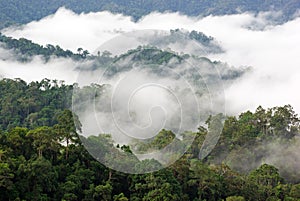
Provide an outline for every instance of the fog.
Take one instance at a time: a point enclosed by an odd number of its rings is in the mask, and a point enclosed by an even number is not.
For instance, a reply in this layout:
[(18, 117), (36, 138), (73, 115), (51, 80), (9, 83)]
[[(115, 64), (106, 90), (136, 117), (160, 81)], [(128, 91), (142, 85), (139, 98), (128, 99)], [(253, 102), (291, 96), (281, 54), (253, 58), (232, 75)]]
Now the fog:
[[(109, 83), (101, 92), (101, 96), (95, 97), (95, 91), (91, 91), (90, 98), (84, 101), (87, 94), (79, 90), (74, 92), (75, 99), (73, 103), (73, 109), (82, 121), (84, 136), (96, 135), (99, 133), (110, 133), (115, 142), (121, 144), (128, 144), (142, 142), (153, 137), (163, 129), (171, 130), (178, 138), (186, 131), (196, 131), (200, 124), (204, 124), (209, 115), (218, 112), (224, 113), (224, 99), (220, 77), (215, 66), (209, 60), (191, 58), (184, 61), (174, 58), (169, 60), (169, 62), (161, 64), (151, 63), (147, 60), (134, 60), (142, 53), (138, 51), (111, 64), (110, 68), (100, 67), (93, 73), (99, 75), (97, 83)], [(186, 144), (177, 145), (177, 147), (173, 143), (171, 151), (157, 150), (138, 155), (139, 158), (153, 157), (158, 160), (164, 165), (170, 164), (184, 154)], [(78, 83), (85, 83), (91, 78), (86, 76), (86, 68), (79, 76)], [(148, 48), (152, 55), (157, 54), (158, 49), (152, 48)], [(218, 138), (221, 132), (209, 134)], [(193, 139), (191, 134), (191, 138), (185, 142), (190, 145)], [(165, 157), (170, 152), (177, 157)], [(110, 69), (119, 69), (113, 74)], [(131, 172), (131, 170), (127, 169), (121, 171)], [(197, 64), (197, 68), (192, 64)]]
[[(43, 59), (39, 57), (35, 57), (31, 62), (27, 63), (21, 63), (15, 60), (0, 60), (0, 73), (1, 77), (14, 79), (15, 78), (20, 78), (28, 82), (33, 81), (40, 81), (44, 78), (62, 80), (69, 84), (74, 83), (77, 77), (78, 73), (74, 69), (78, 64), (70, 59), (61, 59), (59, 58), (53, 59), (49, 62), (45, 63)], [(0, 51), (1, 53), (1, 48)]]
[[(233, 15), (200, 17), (190, 17), (176, 13), (152, 13), (135, 22), (130, 17), (106, 12), (76, 14), (62, 7), (54, 14), (37, 21), (20, 26), (7, 28), (1, 31), (6, 35), (17, 38), (24, 37), (42, 45), (49, 44), (58, 45), (65, 49), (69, 49), (75, 52), (80, 47), (96, 54), (108, 49), (115, 54), (120, 54), (135, 46), (149, 43), (142, 34), (139, 36), (119, 38), (133, 31), (141, 31), (146, 34), (151, 32), (144, 30), (160, 30), (162, 35), (167, 31), (178, 28), (188, 31), (196, 30), (215, 38), (215, 43), (224, 51), (210, 52), (200, 45), (188, 40), (178, 43), (162, 43), (163, 40), (151, 40), (152, 44), (181, 53), (189, 53), (207, 57), (212, 60), (226, 62), (229, 69), (233, 66), (239, 68), (250, 65), (253, 69), (241, 77), (229, 83), (218, 82), (218, 87), (212, 89), (225, 96), (217, 97), (222, 106), (217, 110), (231, 115), (235, 115), (246, 110), (254, 110), (261, 104), (264, 108), (291, 104), (297, 113), (300, 113), (300, 96), (297, 92), (300, 85), (300, 62), (299, 58), (300, 48), (300, 18), (296, 18), (283, 24), (276, 24), (271, 20), (280, 17), (280, 13), (261, 13), (257, 15), (250, 13), (245, 13)], [(122, 117), (126, 116), (134, 126), (125, 122), (116, 122), (124, 129), (135, 128), (139, 135), (131, 134), (135, 137), (147, 138), (163, 127), (172, 128), (170, 120), (175, 118), (172, 114), (178, 114), (179, 109), (185, 108), (176, 99), (185, 100), (186, 110), (190, 112), (194, 103), (188, 101), (195, 94), (192, 90), (188, 95), (178, 94), (174, 97), (171, 93), (166, 93), (170, 87), (179, 86), (186, 81), (171, 77), (159, 78), (147, 71), (138, 71), (134, 70), (110, 79), (106, 76), (104, 81), (110, 84), (118, 92), (112, 102), (119, 107), (118, 111)], [(21, 78), (27, 81), (40, 80), (46, 77), (52, 79), (64, 80), (68, 83), (73, 83), (86, 76), (85, 84), (97, 81), (105, 73), (103, 70), (81, 74), (76, 68), (89, 65), (86, 63), (76, 62), (70, 59), (52, 58), (48, 63), (37, 57), (27, 63), (21, 63), (11, 58), (11, 52), (0, 49), (0, 77)], [(115, 120), (107, 116), (100, 120), (95, 118), (103, 118), (103, 113), (99, 115), (84, 115), (83, 123), (93, 120), (105, 123), (105, 126), (93, 125), (86, 131), (94, 134), (98, 132), (99, 126), (106, 132), (120, 130), (120, 128), (111, 128), (109, 123)], [(143, 132), (143, 128), (149, 128), (149, 124), (153, 125), (152, 132)], [(201, 78), (207, 69), (199, 65)], [(223, 70), (216, 66), (213, 74), (216, 75)], [(269, 157), (268, 161), (274, 162), (274, 157)], [(186, 124), (182, 128), (186, 129), (191, 124)], [(124, 142), (128, 137), (118, 139)], [(193, 124), (191, 130), (195, 129), (197, 125)], [(125, 133), (132, 133), (132, 131), (125, 131)], [(223, 112), (222, 107), (227, 105)], [(149, 88), (147, 84), (153, 83)], [(140, 92), (139, 87), (144, 87)], [(91, 114), (89, 109), (86, 114)], [(210, 83), (206, 79), (205, 84)], [(136, 114), (131, 110), (138, 111)], [(110, 110), (110, 115), (114, 112)]]
[[(122, 32), (150, 29), (165, 30), (180, 28), (188, 30), (195, 30), (203, 32), (207, 35), (215, 37), (226, 53), (215, 55), (211, 55), (210, 58), (220, 60), (236, 67), (243, 66), (251, 66), (255, 69), (253, 73), (230, 88), (225, 90), (227, 109), (228, 113), (236, 114), (241, 111), (249, 109), (253, 110), (259, 105), (266, 107), (290, 103), (299, 114), (300, 106), (299, 96), (296, 92), (299, 85), (300, 61), (297, 56), (300, 51), (300, 39), (299, 35), (300, 23), (300, 19), (298, 18), (280, 25), (273, 25), (272, 17), (280, 17), (280, 13), (263, 13), (256, 15), (249, 13), (245, 13), (236, 15), (218, 16), (210, 16), (203, 18), (183, 16), (178, 13), (152, 13), (142, 18), (137, 22), (133, 22), (130, 17), (119, 14), (115, 15), (108, 12), (104, 12), (81, 14), (76, 14), (62, 7), (54, 14), (40, 20), (32, 22), (20, 27), (12, 27), (2, 30), (3, 33), (17, 38), (24, 37), (32, 40), (40, 44), (57, 44), (64, 48), (76, 51), (79, 46), (93, 53), (100, 45), (113, 38)], [(6, 64), (1, 63), (1, 72), (5, 71), (3, 69)], [(65, 74), (59, 78), (70, 79)]]

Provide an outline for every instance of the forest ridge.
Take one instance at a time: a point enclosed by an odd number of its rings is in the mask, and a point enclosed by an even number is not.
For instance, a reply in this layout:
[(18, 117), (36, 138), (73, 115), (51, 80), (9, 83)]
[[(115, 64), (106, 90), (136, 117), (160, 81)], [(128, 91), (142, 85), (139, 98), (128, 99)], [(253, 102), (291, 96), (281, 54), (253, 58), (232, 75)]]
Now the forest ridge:
[(131, 16), (135, 19), (139, 19), (141, 17), (154, 11), (165, 12), (165, 11), (178, 12), (191, 16), (223, 15), (228, 14), (234, 14), (242, 12), (250, 12), (257, 13), (265, 11), (279, 11), (283, 14), (280, 20), (285, 21), (293, 18), (295, 14), (300, 7), (300, 2), (297, 0), (276, 0), (272, 1), (264, 0), (232, 0), (228, 1), (222, 0), (216, 0), (212, 1), (208, 0), (195, 1), (189, 0), (154, 0), (150, 1), (140, 0), (128, 0), (124, 1), (114, 0), (92, 0), (83, 2), (78, 0), (58, 0), (54, 1), (48, 0), (41, 1), (25, 0), (0, 0), (0, 27), (6, 27), (12, 24), (23, 24), (31, 21), (40, 19), (51, 14), (55, 13), (58, 8), (65, 7), (72, 10), (77, 13), (88, 12), (94, 12), (107, 10), (116, 13), (120, 13)]

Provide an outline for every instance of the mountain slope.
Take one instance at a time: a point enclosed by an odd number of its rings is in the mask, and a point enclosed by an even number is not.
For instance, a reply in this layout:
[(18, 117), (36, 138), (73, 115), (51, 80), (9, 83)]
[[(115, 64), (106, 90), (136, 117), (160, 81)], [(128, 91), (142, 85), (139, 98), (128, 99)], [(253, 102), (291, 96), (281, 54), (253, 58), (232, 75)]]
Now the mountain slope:
[(26, 0), (0, 0), (0, 27), (4, 27), (16, 23), (21, 24), (40, 19), (55, 12), (60, 7), (64, 6), (78, 13), (85, 12), (93, 12), (107, 10), (132, 16), (135, 19), (141, 18), (140, 17), (153, 11), (158, 11), (162, 12), (166, 11), (179, 12), (193, 16), (204, 15), (217, 15), (232, 14), (240, 12), (250, 11), (256, 13), (262, 11), (282, 11), (283, 15), (282, 20), (287, 20), (293, 17), (295, 13), (300, 7), (300, 2), (297, 0), (234, 0), (216, 0), (212, 1), (206, 0), (197, 1), (189, 0), (154, 0), (150, 1), (140, 0), (124, 0), (120, 1), (116, 0), (91, 0), (82, 2), (78, 0), (46, 0), (42, 1)]

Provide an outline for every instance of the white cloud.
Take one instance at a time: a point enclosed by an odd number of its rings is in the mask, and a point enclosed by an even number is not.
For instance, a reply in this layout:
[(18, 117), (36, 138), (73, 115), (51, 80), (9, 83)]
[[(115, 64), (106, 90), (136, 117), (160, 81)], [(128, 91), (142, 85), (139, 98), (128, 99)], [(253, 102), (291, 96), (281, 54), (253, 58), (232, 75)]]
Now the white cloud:
[[(177, 13), (152, 13), (144, 17), (137, 22), (133, 22), (130, 17), (103, 12), (82, 14), (76, 14), (68, 10), (61, 8), (54, 14), (39, 21), (32, 22), (21, 27), (7, 28), (3, 33), (17, 38), (22, 37), (28, 38), (38, 43), (43, 44), (52, 43), (75, 51), (79, 46), (92, 52), (108, 40), (122, 32), (150, 29), (167, 30), (178, 28), (183, 28), (187, 30), (196, 30), (201, 31), (216, 38), (225, 50), (225, 54), (211, 55), (211, 58), (222, 61), (235, 66), (252, 66), (254, 69), (253, 73), (247, 76), (226, 90), (227, 108), (229, 112), (236, 113), (248, 109), (255, 109), (259, 104), (267, 107), (286, 104), (292, 104), (299, 114), (300, 110), (300, 96), (297, 92), (300, 81), (300, 60), (298, 59), (300, 50), (300, 19), (298, 18), (281, 25), (272, 25), (272, 22), (267, 20), (272, 13), (262, 14), (256, 16), (250, 13), (245, 13), (236, 15), (216, 16), (210, 16), (203, 18), (183, 16)], [(1, 71), (4, 65), (3, 60), (0, 69)]]
[[(271, 16), (278, 17), (278, 13), (263, 13), (257, 16), (250, 13), (222, 16), (210, 16), (203, 18), (183, 16), (177, 13), (152, 13), (144, 17), (137, 22), (133, 22), (130, 17), (103, 12), (82, 14), (76, 14), (68, 10), (61, 8), (54, 14), (40, 20), (29, 23), (21, 27), (14, 27), (2, 30), (4, 34), (18, 38), (22, 36), (40, 44), (52, 44), (76, 51), (79, 46), (92, 52), (98, 48), (107, 47), (106, 42), (123, 32), (128, 32), (136, 30), (147, 30), (152, 29), (169, 31), (171, 29), (182, 28), (186, 30), (197, 30), (214, 37), (221, 45), (225, 52), (220, 54), (211, 54), (209, 58), (222, 61), (234, 66), (253, 66), (253, 71), (233, 83), (229, 88), (225, 88), (227, 114), (237, 114), (248, 109), (253, 110), (260, 105), (267, 107), (279, 106), (290, 103), (295, 109), (300, 114), (300, 95), (298, 91), (300, 84), (300, 61), (299, 57), (300, 49), (300, 17), (280, 25), (274, 25), (272, 21), (267, 20)], [(64, 80), (68, 83), (76, 82), (78, 73), (74, 70), (77, 66), (83, 64), (67, 59), (52, 58), (47, 64), (37, 56), (30, 63), (21, 63), (11, 58), (11, 52), (0, 49), (0, 77), (21, 78), (27, 81), (40, 80), (44, 78)], [(176, 108), (176, 101), (170, 102), (170, 98), (159, 89), (148, 88), (149, 91), (141, 91), (133, 100), (134, 106), (132, 110), (142, 111), (134, 114), (143, 122), (134, 122), (146, 127), (150, 122), (159, 127), (164, 118), (173, 115), (172, 108)], [(112, 123), (112, 118), (101, 111), (95, 116), (89, 109), (82, 120), (84, 124), (89, 124), (97, 119), (103, 123), (102, 128), (105, 132), (121, 132)], [(146, 81), (151, 78), (148, 74), (132, 74), (133, 84), (140, 80)], [(187, 110), (186, 114), (190, 114), (196, 105), (189, 101), (193, 99), (184, 97), (183, 103), (189, 106), (183, 107)], [(98, 75), (89, 75), (90, 71), (83, 75), (85, 82), (92, 82), (96, 80)], [(96, 134), (99, 130), (96, 124), (85, 128), (89, 133)], [(130, 117), (128, 113), (118, 124), (126, 128)], [(116, 49), (122, 49), (125, 43), (119, 39), (114, 44)], [(124, 84), (122, 90), (128, 93), (125, 97), (129, 98), (128, 85)], [(124, 104), (124, 97), (117, 97), (118, 103)], [(123, 114), (130, 105), (121, 105)], [(163, 112), (157, 105), (169, 111), (168, 116)], [(161, 122), (151, 122), (153, 116)], [(166, 77), (170, 83), (175, 83), (172, 78)], [(143, 137), (150, 135), (147, 129)], [(113, 85), (116, 80), (107, 80)], [(152, 78), (152, 83), (160, 80)], [(158, 98), (157, 103), (150, 98)], [(188, 51), (189, 47), (184, 47), (184, 51)], [(105, 104), (102, 108), (109, 109)], [(119, 134), (116, 138), (122, 138)], [(144, 99), (147, 95), (151, 97)], [(188, 129), (192, 127), (187, 124)], [(192, 122), (189, 118), (187, 122)], [(135, 128), (130, 125), (130, 129)]]
[(1, 77), (14, 79), (15, 78), (20, 78), (28, 82), (33, 81), (39, 81), (44, 78), (62, 80), (66, 81), (66, 83), (71, 84), (76, 82), (77, 76), (78, 73), (73, 69), (79, 64), (69, 59), (62, 59), (56, 58), (46, 63), (44, 60), (39, 57), (35, 57), (31, 62), (27, 63), (21, 63), (15, 60), (4, 60), (0, 59), (0, 73)]

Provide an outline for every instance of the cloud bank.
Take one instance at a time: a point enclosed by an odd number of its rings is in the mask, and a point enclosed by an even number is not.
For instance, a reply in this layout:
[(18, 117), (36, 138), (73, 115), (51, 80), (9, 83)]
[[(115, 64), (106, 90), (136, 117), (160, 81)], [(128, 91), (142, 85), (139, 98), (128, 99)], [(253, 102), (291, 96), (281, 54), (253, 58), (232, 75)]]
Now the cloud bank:
[[(298, 90), (300, 83), (300, 62), (299, 58), (300, 48), (300, 17), (280, 25), (271, 22), (272, 17), (279, 17), (280, 13), (262, 13), (258, 15), (248, 13), (220, 16), (210, 16), (203, 18), (185, 16), (178, 13), (152, 13), (142, 18), (136, 22), (132, 21), (130, 17), (106, 12), (76, 14), (62, 7), (54, 14), (40, 20), (29, 23), (20, 27), (10, 27), (1, 31), (6, 35), (18, 38), (23, 37), (43, 45), (49, 44), (58, 45), (65, 49), (76, 51), (80, 47), (94, 53), (98, 51), (103, 51), (111, 45), (104, 45), (110, 40), (123, 33), (140, 30), (158, 30), (167, 31), (178, 28), (190, 31), (195, 30), (214, 37), (224, 51), (207, 55), (210, 59), (224, 62), (236, 67), (249, 66), (254, 67), (252, 71), (224, 88), (226, 110), (227, 114), (237, 114), (246, 110), (253, 110), (262, 104), (263, 108), (291, 104), (297, 113), (300, 113), (300, 97)], [(89, 65), (71, 60), (55, 58), (46, 63), (38, 57), (27, 63), (21, 63), (15, 60), (12, 53), (0, 48), (0, 77), (21, 78), (27, 81), (38, 80), (45, 78), (64, 80), (68, 83), (73, 83), (77, 81), (78, 71), (74, 70), (79, 66)], [(176, 109), (176, 100), (171, 95), (160, 88), (151, 86), (144, 91), (137, 91), (131, 102), (129, 109), (140, 111), (140, 113), (131, 113), (128, 118), (138, 117), (137, 130), (150, 125), (152, 119), (160, 119), (153, 125), (158, 125), (165, 120), (157, 118), (168, 116), (163, 109), (155, 106), (160, 105), (169, 110)], [(129, 74), (129, 78), (140, 77), (135, 81), (151, 79), (147, 74), (139, 72), (135, 74)], [(280, 157), (276, 154), (267, 159), (267, 162), (277, 164)], [(105, 130), (110, 131), (115, 128), (109, 127), (112, 120), (106, 118), (101, 122), (108, 122), (108, 126)], [(183, 52), (194, 53), (194, 49), (186, 45)], [(153, 98), (154, 94), (158, 95), (156, 100), (144, 99), (145, 93)], [(293, 147), (285, 151), (295, 153), (300, 149)], [(89, 122), (96, 117), (87, 115), (84, 121)], [(114, 49), (119, 50), (127, 49), (115, 43)], [(94, 77), (85, 83), (97, 81), (97, 76), (88, 75)], [(90, 127), (89, 132), (98, 132), (97, 128)], [(286, 150), (281, 146), (274, 145), (277, 150)], [(153, 134), (145, 132), (143, 137), (149, 137)], [(116, 80), (109, 80), (111, 85)], [(122, 100), (115, 105), (123, 104)], [(125, 90), (124, 86), (123, 92), (129, 97)], [(297, 159), (295, 167), (299, 167)], [(103, 118), (100, 114), (97, 118)], [(167, 81), (171, 83), (175, 80)], [(180, 43), (178, 47), (182, 48)], [(146, 113), (146, 116), (140, 116)]]
[[(300, 51), (300, 19), (298, 18), (281, 25), (273, 25), (269, 16), (279, 14), (266, 13), (255, 16), (251, 13), (247, 13), (235, 15), (217, 16), (209, 16), (204, 18), (190, 17), (174, 13), (152, 13), (144, 17), (137, 22), (133, 22), (130, 17), (124, 16), (119, 14), (115, 15), (108, 12), (88, 13), (76, 14), (69, 10), (61, 8), (54, 14), (40, 20), (29, 23), (21, 27), (13, 27), (3, 30), (4, 34), (18, 38), (23, 37), (30, 39), (40, 44), (57, 44), (64, 48), (76, 51), (79, 46), (92, 52), (98, 48), (101, 44), (123, 32), (150, 29), (167, 30), (181, 28), (188, 30), (196, 30), (215, 37), (225, 51), (225, 53), (210, 56), (210, 58), (226, 62), (230, 65), (239, 66), (253, 66), (254, 72), (238, 82), (225, 91), (227, 107), (228, 112), (234, 114), (247, 109), (253, 109), (260, 105), (267, 107), (278, 105), (289, 104), (293, 105), (297, 112), (300, 113), (300, 95), (296, 94), (300, 79), (300, 60), (297, 58)], [(19, 66), (15, 63), (8, 63), (1, 60), (0, 70), (6, 75), (5, 67), (12, 69), (13, 66)], [(8, 73), (11, 76), (23, 77), (22, 74), (15, 72)], [(58, 77), (64, 79), (68, 79), (69, 75), (64, 75)], [(32, 75), (34, 80), (39, 76)], [(66, 66), (75, 66), (70, 63)], [(41, 66), (44, 64), (37, 64)]]

